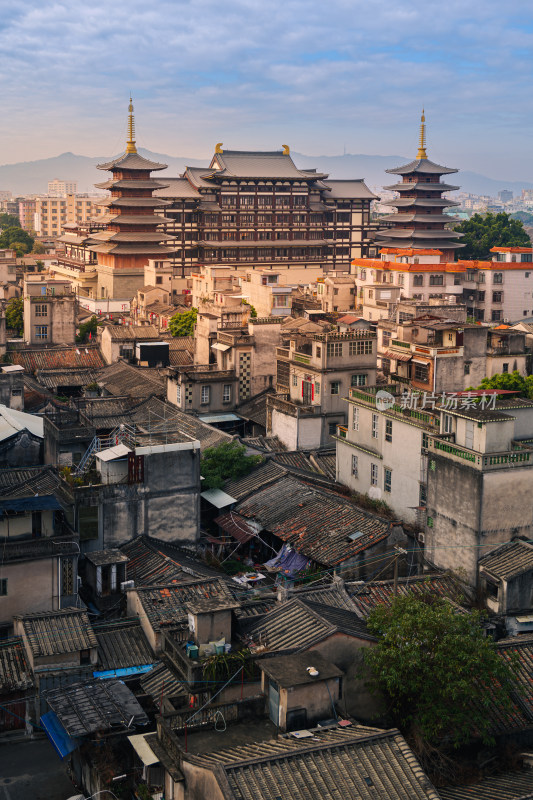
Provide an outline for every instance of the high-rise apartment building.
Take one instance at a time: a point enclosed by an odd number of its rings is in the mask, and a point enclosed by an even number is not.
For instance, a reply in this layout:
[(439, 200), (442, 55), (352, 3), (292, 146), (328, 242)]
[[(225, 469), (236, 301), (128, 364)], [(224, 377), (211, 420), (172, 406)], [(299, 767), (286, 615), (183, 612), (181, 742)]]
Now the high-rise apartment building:
[(96, 198), (85, 195), (69, 194), (62, 197), (35, 197), (34, 231), (41, 237), (56, 237), (60, 235), (66, 223), (83, 223), (90, 219), (94, 214)]
[(48, 182), (48, 195), (58, 197), (68, 194), (78, 194), (78, 185), (76, 181), (67, 181), (56, 179)]

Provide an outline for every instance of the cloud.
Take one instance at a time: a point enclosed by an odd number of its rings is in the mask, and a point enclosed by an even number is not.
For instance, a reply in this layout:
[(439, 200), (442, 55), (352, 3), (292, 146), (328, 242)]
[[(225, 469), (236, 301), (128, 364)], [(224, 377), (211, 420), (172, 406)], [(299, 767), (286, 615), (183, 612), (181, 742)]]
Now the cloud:
[[(93, 154), (116, 152), (123, 138), (128, 91), (134, 92), (139, 140), (154, 150), (205, 157), (221, 133), (236, 147), (277, 147), (277, 137), (289, 136), (299, 149), (317, 153), (338, 151), (343, 143), (362, 152), (410, 152), (422, 103), (427, 107), (430, 138), (442, 159), (462, 153), (462, 167), (493, 170), (500, 150), (512, 141), (518, 178), (529, 155), (526, 133), (533, 116), (530, 61), (533, 42), (533, 12), (529, 0), (514, 0), (506, 6), (498, 0), (395, 0), (328, 0), (269, 0), (229, 0), (224, 4), (210, 0), (115, 0), (111, 5), (100, 0), (59, 2), (25, 0), (4, 15), (0, 28), (3, 161), (30, 159), (69, 150)], [(484, 149), (476, 144), (483, 135)]]

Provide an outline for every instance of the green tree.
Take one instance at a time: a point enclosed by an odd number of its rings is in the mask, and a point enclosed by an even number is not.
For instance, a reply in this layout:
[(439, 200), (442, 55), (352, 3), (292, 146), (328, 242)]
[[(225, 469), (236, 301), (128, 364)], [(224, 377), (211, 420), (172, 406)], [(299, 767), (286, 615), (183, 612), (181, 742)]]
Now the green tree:
[(37, 255), (46, 253), (46, 249), (42, 243), (38, 241), (34, 242), (33, 250), (32, 252)]
[(501, 213), (474, 214), (469, 220), (465, 220), (455, 226), (455, 230), (464, 234), (460, 241), (466, 246), (460, 250), (460, 259), (487, 260), (492, 259), (491, 248), (498, 246), (513, 247), (531, 247), (531, 241), (521, 221), (511, 218), (510, 214), (501, 212)]
[(512, 710), (511, 694), (517, 686), (513, 678), (514, 661), (509, 663), (502, 659), (493, 645), (482, 633), (480, 612), (459, 613), (456, 607), (444, 599), (429, 594), (425, 596), (399, 596), (388, 606), (382, 605), (373, 610), (368, 621), (368, 630), (379, 638), (377, 646), (365, 649), (364, 660), (371, 673), (370, 687), (384, 695), (394, 721), (412, 741), (421, 741), (430, 747), (439, 746), (446, 739), (456, 747), (478, 737), (487, 744), (492, 741), (493, 708)]
[(18, 216), (10, 215), (7, 213), (0, 213), (0, 229), (4, 230), (9, 227), (20, 227), (20, 221)]
[(78, 333), (76, 336), (76, 342), (80, 343), (84, 343), (91, 339), (96, 335), (97, 331), (97, 318), (94, 314), (88, 321), (80, 325)]
[(513, 372), (496, 374), (489, 378), (484, 378), (477, 388), (482, 390), (493, 389), (499, 389), (519, 392), (519, 396), (533, 399), (533, 376), (523, 377), (516, 369)]
[(15, 331), (18, 337), (23, 335), (23, 297), (17, 297), (9, 300), (6, 307), (6, 319), (7, 327)]
[(189, 337), (194, 335), (194, 329), (197, 317), (197, 309), (193, 307), (189, 311), (175, 314), (169, 321), (169, 329), (172, 336), (177, 337)]
[(200, 468), (203, 479), (202, 485), (207, 489), (216, 488), (221, 488), (226, 480), (239, 478), (246, 475), (258, 464), (262, 462), (262, 456), (246, 456), (246, 447), (235, 440), (231, 440), (215, 447), (207, 448), (203, 454)]
[(31, 252), (34, 242), (34, 238), (30, 236), (28, 232), (19, 227), (12, 226), (5, 229), (0, 236), (0, 247), (5, 248), (12, 248), (17, 250), (17, 255), (20, 256)]

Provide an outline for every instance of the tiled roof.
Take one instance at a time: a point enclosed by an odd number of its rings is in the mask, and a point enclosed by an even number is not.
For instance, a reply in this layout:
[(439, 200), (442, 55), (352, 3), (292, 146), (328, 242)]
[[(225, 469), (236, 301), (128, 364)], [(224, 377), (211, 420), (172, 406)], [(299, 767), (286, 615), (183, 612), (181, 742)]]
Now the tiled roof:
[(82, 370), (68, 369), (57, 370), (37, 370), (35, 373), (36, 380), (43, 386), (48, 389), (54, 391), (59, 387), (65, 386), (72, 387), (84, 387), (96, 381), (98, 373), (95, 369), (86, 369)]
[(169, 352), (169, 360), (170, 366), (189, 366), (193, 364), (194, 360), (193, 356), (189, 350), (185, 348), (181, 349), (171, 349)]
[(31, 671), (27, 663), (24, 648), (20, 637), (5, 640), (0, 643), (0, 695), (12, 691), (20, 691), (33, 687), (33, 680)]
[(112, 341), (128, 341), (139, 340), (158, 339), (160, 338), (160, 334), (156, 327), (151, 325), (143, 326), (108, 325), (106, 329)]
[(178, 562), (179, 554), (174, 557), (165, 554), (158, 549), (157, 543), (148, 541), (144, 536), (138, 536), (123, 545), (120, 551), (129, 557), (127, 569), (128, 580), (134, 580), (135, 586), (166, 585), (186, 582), (190, 582), (191, 578), (200, 577), (202, 573), (191, 570), (189, 566), (184, 567)]
[(378, 797), (390, 800), (439, 800), (439, 796), (398, 730), (382, 731), (357, 726), (353, 728), (314, 729), (312, 738), (295, 740), (290, 734), (270, 740), (245, 745), (228, 750), (222, 750), (194, 758), (195, 763), (208, 768), (222, 768), (228, 786), (223, 795), (234, 800), (273, 800), (280, 797), (295, 800), (356, 800), (374, 800)]
[(183, 681), (165, 664), (161, 663), (156, 666), (142, 677), (140, 681), (143, 691), (151, 696), (154, 701), (159, 705), (161, 701), (161, 697), (179, 696), (183, 698), (184, 705), (188, 697), (188, 692), (184, 687)]
[(260, 425), (266, 429), (266, 402), (268, 394), (275, 394), (275, 390), (269, 387), (265, 390), (257, 394), (253, 397), (237, 405), (235, 410), (239, 415)]
[[(397, 586), (398, 595), (403, 596), (412, 594), (417, 595), (433, 594), (450, 599), (456, 602), (460, 601), (464, 598), (468, 599), (467, 590), (452, 574), (443, 573), (436, 575), (425, 575), (408, 578), (399, 578)], [(345, 584), (346, 590), (363, 618), (368, 617), (372, 610), (380, 605), (391, 603), (394, 597), (394, 581), (376, 581), (362, 584), (358, 582), (349, 582)]]
[(516, 702), (527, 717), (531, 727), (533, 723), (533, 635), (525, 635), (498, 642), (497, 647), (499, 654), (506, 660), (516, 659), (516, 666), (512, 664), (513, 672), (519, 685), (519, 693), (516, 698)]
[(442, 800), (533, 800), (533, 771), (529, 769), (523, 769), (515, 772), (509, 772), (484, 778), (480, 782), (457, 786), (443, 787), (438, 790)]
[[(291, 475), (260, 489), (239, 504), (235, 510), (243, 516), (252, 518), (261, 523), (262, 527), (294, 546), (299, 553), (320, 564), (334, 566), (383, 541), (390, 533), (391, 525), (389, 521), (361, 510), (347, 499), (325, 489), (313, 487)], [(362, 534), (353, 539), (348, 538), (350, 534)], [(226, 485), (223, 490), (235, 496)]]
[(74, 608), (68, 608), (60, 611), (35, 613), (26, 615), (21, 618), (24, 631), (33, 654), (36, 657), (50, 656), (75, 652), (92, 648), (97, 646), (97, 639), (91, 626), (87, 612)]
[(104, 670), (112, 670), (149, 664), (154, 662), (155, 658), (139, 623), (127, 621), (118, 621), (110, 623), (95, 625), (94, 630), (98, 645), (98, 657), (100, 666)]
[(53, 495), (62, 483), (55, 468), (51, 466), (0, 470), (0, 495), (1, 499), (32, 497), (38, 495), (42, 497)]
[(154, 629), (159, 629), (173, 626), (188, 619), (187, 604), (193, 601), (204, 599), (226, 599), (230, 602), (233, 598), (224, 580), (215, 578), (183, 584), (149, 588), (140, 588), (136, 590), (144, 610), (150, 623)]
[(166, 393), (166, 379), (157, 369), (143, 368), (138, 368), (127, 363), (119, 361), (104, 368), (98, 374), (97, 381), (109, 394), (119, 397), (144, 398), (152, 396), (159, 396), (164, 397)]
[(278, 178), (317, 179), (325, 176), (305, 170), (299, 170), (294, 163), (290, 155), (285, 155), (280, 151), (255, 152), (251, 151), (233, 151), (225, 150), (220, 154), (216, 154), (215, 157), (219, 163), (220, 169), (212, 170), (208, 169), (204, 170), (204, 175), (214, 174), (221, 177), (270, 178)]
[(288, 474), (286, 470), (271, 461), (269, 461), (256, 468), (246, 476), (242, 478), (227, 481), (223, 488), (226, 493), (237, 500), (241, 500), (256, 491), (276, 481), (280, 478)]
[(506, 580), (529, 571), (533, 571), (533, 543), (520, 540), (516, 540), (502, 546), (482, 557), (478, 562), (480, 567), (485, 571), (497, 578), (501, 578)]
[(336, 457), (335, 453), (320, 452), (312, 453), (312, 457), (320, 470), (328, 477), (332, 480), (336, 480)]
[(339, 631), (364, 639), (373, 639), (366, 631), (365, 627), (354, 613), (340, 609), (305, 602), (296, 598), (279, 605), (256, 622), (247, 625), (246, 632), (256, 644), (264, 644), (270, 650), (288, 652), (301, 652)]
[(26, 370), (32, 373), (38, 370), (54, 369), (59, 370), (72, 369), (98, 369), (104, 366), (104, 361), (97, 345), (75, 345), (73, 346), (62, 346), (38, 349), (26, 349), (18, 351), (10, 351), (9, 355), (13, 364), (19, 364)]
[(137, 725), (148, 725), (148, 718), (131, 691), (119, 680), (94, 680), (74, 684), (46, 692), (46, 699), (50, 707), (57, 715), (61, 724), (70, 736), (76, 737), (111, 729), (116, 731), (120, 728), (134, 730)]
[(291, 590), (291, 597), (296, 597), (306, 602), (315, 603), (342, 609), (357, 613), (357, 606), (350, 597), (345, 588), (344, 583), (338, 584), (331, 584), (327, 586), (317, 588), (312, 584)]

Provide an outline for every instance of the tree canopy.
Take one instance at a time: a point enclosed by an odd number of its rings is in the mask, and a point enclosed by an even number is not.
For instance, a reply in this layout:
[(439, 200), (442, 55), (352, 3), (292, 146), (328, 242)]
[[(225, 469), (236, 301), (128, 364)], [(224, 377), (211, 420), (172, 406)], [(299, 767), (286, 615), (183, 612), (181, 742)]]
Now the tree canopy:
[(444, 599), (430, 594), (423, 596), (406, 595), (395, 598), (390, 606), (381, 605), (372, 612), (368, 621), (368, 630), (379, 638), (377, 646), (364, 649), (365, 661), (371, 672), (370, 686), (384, 695), (396, 725), (414, 740), (420, 739), (431, 746), (440, 745), (445, 739), (457, 747), (477, 737), (487, 744), (492, 742), (493, 708), (508, 710), (512, 708), (511, 693), (515, 688), (512, 671), (513, 664), (502, 659), (493, 645), (482, 633), (480, 612), (459, 613), (456, 606)]
[(523, 377), (516, 369), (510, 373), (504, 373), (496, 374), (489, 378), (484, 378), (477, 388), (482, 390), (493, 389), (499, 389), (519, 392), (519, 396), (527, 398), (533, 399), (533, 376)]
[(97, 331), (97, 318), (94, 314), (87, 322), (83, 323), (79, 326), (79, 330), (76, 336), (76, 342), (80, 343), (84, 343), (96, 335)]
[(221, 488), (226, 480), (239, 478), (248, 474), (253, 468), (262, 461), (262, 456), (246, 456), (246, 447), (235, 440), (231, 440), (205, 450), (202, 457), (200, 470), (203, 478), (202, 486), (206, 489)]
[(19, 227), (11, 226), (3, 230), (2, 234), (0, 236), (0, 247), (5, 248), (12, 248), (16, 250), (19, 257), (31, 252), (34, 244), (34, 238), (30, 236), (28, 232)]
[(469, 220), (465, 220), (455, 226), (455, 230), (464, 234), (460, 241), (466, 246), (459, 251), (460, 259), (488, 260), (492, 259), (491, 248), (498, 246), (515, 247), (531, 247), (531, 241), (521, 221), (511, 218), (510, 214), (502, 212), (500, 213), (474, 214)]
[(189, 337), (194, 335), (194, 329), (197, 317), (197, 309), (193, 307), (189, 311), (175, 314), (169, 321), (169, 329), (172, 336), (177, 337)]
[(17, 297), (9, 300), (6, 306), (6, 319), (7, 327), (15, 331), (18, 337), (23, 335), (23, 297)]
[(0, 229), (4, 230), (9, 227), (20, 227), (20, 221), (18, 217), (4, 212), (5, 213), (0, 213)]

